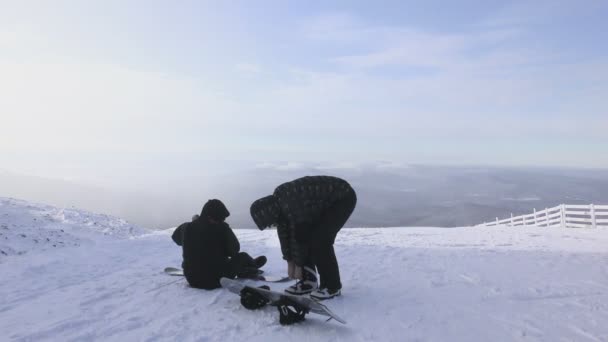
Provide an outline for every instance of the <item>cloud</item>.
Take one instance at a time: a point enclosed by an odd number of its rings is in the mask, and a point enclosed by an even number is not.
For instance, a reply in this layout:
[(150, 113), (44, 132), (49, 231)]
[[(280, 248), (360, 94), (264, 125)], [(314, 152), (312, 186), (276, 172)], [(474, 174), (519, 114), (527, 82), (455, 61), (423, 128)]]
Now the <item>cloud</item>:
[(310, 167), (304, 163), (300, 162), (286, 161), (288, 162), (265, 162), (256, 164), (255, 167), (257, 169), (269, 169), (277, 171), (293, 171), (302, 170)]
[(356, 162), (344, 161), (333, 161), (335, 162), (326, 163), (322, 163), (315, 166), (314, 165), (314, 169), (325, 171), (329, 171), (350, 170), (360, 170), (361, 168), (361, 164)]
[[(337, 42), (351, 42), (360, 41), (363, 28), (358, 18), (350, 13), (342, 12), (335, 12), (331, 13), (327, 13), (307, 18), (301, 25), (298, 30), (298, 34), (302, 35), (305, 39), (315, 40)], [(356, 29), (361, 28), (361, 30)]]
[[(359, 54), (335, 57), (331, 60), (345, 66), (363, 68), (369, 68), (389, 66), (423, 67), (433, 67), (441, 69), (451, 68), (456, 69), (471, 68), (473, 65), (478, 68), (493, 62), (483, 60), (495, 53), (495, 48), (478, 56), (479, 51), (486, 50), (488, 46), (494, 46), (515, 39), (521, 34), (520, 30), (511, 29), (507, 30), (498, 30), (486, 32), (462, 34), (446, 33), (431, 33), (405, 28), (377, 29), (369, 29), (376, 33), (368, 38), (373, 41), (386, 41), (382, 46), (377, 47), (375, 51)], [(528, 56), (518, 53), (513, 61), (520, 62)], [(368, 46), (374, 46), (372, 44), (363, 43)], [(503, 52), (503, 62), (506, 62)]]
[[(0, 36), (0, 46), (12, 46), (22, 55), (17, 59), (8, 48), (0, 60), (0, 111), (3, 115), (0, 130), (0, 152), (15, 152), (14, 161), (29, 154), (20, 152), (69, 154), (76, 152), (120, 161), (120, 165), (148, 160), (186, 160), (194, 156), (225, 159), (312, 160), (409, 159), (422, 156), (425, 160), (445, 160), (446, 156), (461, 162), (487, 157), (486, 142), (499, 140), (503, 142), (527, 140), (568, 142), (589, 139), (605, 142), (607, 77), (607, 60), (580, 60), (567, 66), (560, 62), (565, 50), (553, 51), (528, 39), (528, 28), (517, 25), (487, 26), (479, 25), (460, 31), (426, 30), (420, 27), (376, 25), (348, 13), (332, 13), (313, 18), (293, 32), (287, 26), (278, 40), (268, 39), (262, 50), (239, 54), (216, 49), (217, 70), (208, 71), (205, 66), (136, 63), (137, 67), (126, 67), (119, 58), (134, 52), (120, 49), (94, 59), (71, 53), (82, 48), (70, 40), (62, 41), (39, 39), (35, 41), (9, 33)], [(241, 33), (236, 28), (230, 37), (248, 39), (260, 31)], [(47, 44), (55, 47), (43, 55), (30, 53)], [(289, 39), (294, 50), (287, 53), (281, 39)], [(277, 168), (296, 168), (296, 164), (279, 164)], [(204, 59), (207, 52), (195, 51)], [(162, 63), (172, 60), (163, 54)], [(229, 44), (237, 50), (243, 45)]]
[(260, 65), (252, 63), (240, 63), (236, 65), (235, 66), (235, 70), (242, 73), (249, 74), (258, 74), (262, 72), (262, 68)]
[(507, 3), (494, 13), (478, 24), (481, 27), (507, 27), (544, 24), (558, 21), (564, 18), (573, 17), (600, 10), (606, 10), (606, 2), (602, 0), (590, 0), (583, 2), (575, 0), (541, 0), (531, 1), (520, 0)]
[[(178, 131), (187, 132), (195, 130), (199, 127), (216, 127), (222, 125), (221, 117), (213, 116), (214, 112), (231, 112), (231, 104), (212, 89), (206, 89), (194, 80), (157, 72), (138, 71), (115, 65), (69, 62), (19, 62), (0, 61), (0, 91), (3, 95), (0, 105), (4, 123), (0, 128), (0, 134), (3, 138), (2, 148), (14, 150), (47, 150), (51, 149), (80, 150), (112, 150), (129, 151), (170, 150), (184, 141)], [(158, 137), (169, 134), (174, 136), (170, 141), (164, 141)]]
[(411, 167), (412, 166), (407, 163), (394, 161), (383, 161), (385, 162), (380, 162), (375, 165), (376, 169), (381, 170), (397, 170), (410, 169)]
[(17, 35), (11, 32), (5, 31), (0, 31), (0, 48), (5, 48), (12, 47), (16, 45), (18, 41)]
[[(485, 137), (518, 137), (573, 138), (583, 130), (592, 136), (599, 137), (597, 128), (588, 129), (576, 118), (582, 110), (593, 127), (603, 126), (602, 118), (607, 106), (595, 95), (608, 91), (608, 84), (601, 80), (608, 65), (606, 60), (581, 60), (576, 63), (565, 64), (563, 60), (570, 56), (567, 50), (556, 51), (529, 39), (527, 26), (510, 25), (459, 32), (425, 31), (416, 28), (369, 25), (349, 14), (332, 14), (312, 19), (306, 27), (305, 37), (321, 44), (331, 42), (337, 45), (350, 44), (350, 49), (357, 52), (328, 57), (338, 67), (329, 73), (302, 69), (293, 72), (298, 75), (298, 83), (284, 87), (275, 93), (286, 102), (298, 102), (297, 98), (313, 99), (297, 107), (349, 122), (343, 125), (366, 137), (373, 133), (365, 128), (383, 126), (377, 137), (417, 136), (467, 139)], [(342, 116), (335, 108), (350, 114)]]
[[(484, 55), (492, 55), (501, 50), (499, 45), (506, 45), (510, 42), (516, 42), (525, 32), (521, 27), (504, 27), (464, 32), (425, 31), (415, 27), (375, 25), (366, 24), (362, 19), (347, 13), (333, 13), (312, 18), (302, 28), (303, 38), (321, 43), (329, 42), (337, 46), (342, 46), (344, 51), (353, 50), (357, 53), (343, 54), (328, 59), (339, 66), (354, 68), (376, 68), (390, 66), (398, 66), (414, 68), (470, 68), (474, 62), (475, 66), (483, 62)], [(520, 49), (517, 53), (516, 61), (521, 62), (525, 57)]]

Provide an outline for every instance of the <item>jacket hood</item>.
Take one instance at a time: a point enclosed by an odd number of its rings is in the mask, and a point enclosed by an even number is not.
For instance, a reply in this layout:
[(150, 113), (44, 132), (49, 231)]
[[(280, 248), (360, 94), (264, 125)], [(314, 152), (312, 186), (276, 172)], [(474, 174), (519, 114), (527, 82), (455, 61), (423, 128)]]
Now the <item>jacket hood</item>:
[(276, 199), (273, 195), (270, 195), (259, 199), (252, 203), (250, 210), (251, 215), (258, 228), (262, 230), (272, 225), (277, 223), (280, 215), (280, 208), (278, 203)]
[(211, 199), (203, 206), (200, 217), (208, 217), (216, 221), (223, 222), (230, 214), (226, 207), (220, 200), (216, 199)]

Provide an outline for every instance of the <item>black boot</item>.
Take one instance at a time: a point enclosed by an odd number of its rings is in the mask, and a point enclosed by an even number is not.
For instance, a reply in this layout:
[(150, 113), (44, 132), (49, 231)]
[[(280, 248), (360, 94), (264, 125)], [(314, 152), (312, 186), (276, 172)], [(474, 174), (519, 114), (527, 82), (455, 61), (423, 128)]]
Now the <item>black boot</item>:
[(254, 266), (259, 269), (260, 268), (264, 266), (267, 262), (267, 258), (264, 256), (260, 256), (256, 258), (253, 261)]
[(262, 273), (257, 268), (251, 267), (246, 267), (242, 269), (236, 274), (237, 278), (248, 278), (255, 279)]

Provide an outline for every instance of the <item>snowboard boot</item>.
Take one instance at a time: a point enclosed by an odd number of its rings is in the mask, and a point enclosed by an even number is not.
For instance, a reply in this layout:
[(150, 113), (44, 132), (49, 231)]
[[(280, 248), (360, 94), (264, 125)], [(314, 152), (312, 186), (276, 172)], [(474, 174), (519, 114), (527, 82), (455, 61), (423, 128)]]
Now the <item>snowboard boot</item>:
[(291, 286), (284, 290), (287, 293), (295, 295), (303, 295), (308, 294), (312, 292), (318, 288), (316, 272), (312, 269), (308, 267), (304, 267), (302, 271), (304, 279), (300, 280), (295, 284)]
[(256, 258), (253, 261), (254, 266), (259, 269), (259, 268), (263, 267), (266, 263), (267, 262), (267, 258), (264, 256), (260, 256)]
[(257, 269), (258, 268), (250, 267), (245, 267), (236, 274), (237, 278), (247, 278), (254, 279), (258, 277), (261, 273), (264, 273), (262, 271)]
[(323, 289), (318, 289), (310, 293), (310, 297), (317, 300), (323, 300), (330, 299), (334, 297), (342, 295), (341, 294), (341, 289), (335, 289), (321, 288)]

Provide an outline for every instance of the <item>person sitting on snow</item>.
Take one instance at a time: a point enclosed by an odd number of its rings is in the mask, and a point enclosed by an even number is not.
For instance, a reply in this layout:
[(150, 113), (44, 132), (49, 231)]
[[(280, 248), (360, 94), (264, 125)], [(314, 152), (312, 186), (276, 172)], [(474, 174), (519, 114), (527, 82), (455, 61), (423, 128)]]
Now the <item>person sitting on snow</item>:
[(225, 220), (230, 214), (224, 204), (219, 199), (211, 199), (203, 206), (200, 216), (194, 215), (192, 222), (187, 222), (181, 225), (173, 232), (172, 239), (183, 248), (183, 260), (182, 267), (186, 278), (191, 287), (205, 289), (213, 289), (221, 287), (219, 280), (223, 277), (231, 278), (240, 277), (251, 277), (257, 275), (259, 270), (267, 261), (266, 256), (260, 256), (254, 259), (248, 254), (240, 251), (240, 243), (232, 230)]
[[(258, 228), (262, 230), (270, 226), (276, 226), (283, 256), (288, 264), (288, 273), (290, 277), (300, 279), (296, 284), (286, 289), (287, 293), (299, 295), (310, 293), (311, 297), (322, 300), (332, 298), (341, 294), (342, 285), (340, 279), (339, 269), (333, 245), (338, 232), (344, 225), (354, 210), (357, 200), (355, 191), (344, 179), (328, 176), (307, 176), (283, 184), (277, 187), (272, 195), (258, 199), (250, 207), (251, 215)], [(318, 286), (316, 270), (319, 272), (320, 283)]]

